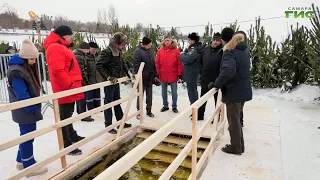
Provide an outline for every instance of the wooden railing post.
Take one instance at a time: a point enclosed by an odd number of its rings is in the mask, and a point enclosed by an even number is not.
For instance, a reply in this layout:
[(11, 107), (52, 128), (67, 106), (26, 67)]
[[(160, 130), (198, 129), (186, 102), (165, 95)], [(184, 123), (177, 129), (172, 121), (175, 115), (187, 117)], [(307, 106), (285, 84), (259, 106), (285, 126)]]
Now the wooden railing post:
[(142, 78), (142, 73), (144, 65), (143, 61), (140, 65), (137, 75), (136, 80), (133, 85), (129, 98), (129, 100), (127, 102), (124, 114), (119, 127), (116, 137), (116, 139), (120, 138), (123, 129), (126, 121), (128, 120), (128, 115), (132, 102), (133, 98), (135, 97), (136, 91), (138, 87), (138, 83)]
[[(53, 106), (55, 121), (56, 123), (60, 122), (60, 115), (58, 101), (57, 99), (53, 99)], [(62, 128), (58, 128), (57, 131), (57, 135), (58, 139), (59, 149), (60, 151), (64, 149), (64, 143), (63, 139)], [(61, 163), (63, 169), (64, 167), (64, 170), (67, 166), (66, 157), (65, 155), (61, 157)]]
[[(221, 112), (218, 112), (216, 116), (214, 117), (213, 128), (214, 132), (218, 131), (217, 130), (218, 125), (219, 115)], [(217, 100), (217, 104), (221, 102), (222, 96), (221, 90), (219, 90), (217, 91), (218, 95)], [(216, 106), (215, 109), (217, 108)], [(221, 118), (220, 121), (221, 123)]]
[(198, 108), (192, 108), (192, 175), (191, 173), (192, 178), (190, 179), (195, 180), (196, 180), (197, 175), (197, 171), (196, 167), (197, 163), (197, 141), (198, 143), (197, 134), (197, 128), (198, 112)]
[(143, 90), (143, 81), (141, 76), (139, 83), (139, 104), (140, 120), (140, 124), (142, 124), (144, 120), (143, 109), (143, 99), (144, 95)]

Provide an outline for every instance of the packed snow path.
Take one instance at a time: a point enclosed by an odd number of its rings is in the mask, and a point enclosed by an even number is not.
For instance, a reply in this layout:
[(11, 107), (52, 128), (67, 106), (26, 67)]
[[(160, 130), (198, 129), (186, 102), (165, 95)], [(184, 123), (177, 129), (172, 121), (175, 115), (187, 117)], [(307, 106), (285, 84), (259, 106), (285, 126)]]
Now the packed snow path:
[(245, 105), (244, 116), (244, 125), (245, 153), (240, 156), (227, 154), (221, 151), (222, 146), (230, 143), (230, 137), (227, 128), (225, 129), (226, 135), (222, 138), (219, 146), (210, 160), (200, 179), (201, 180), (221, 179), (228, 180), (260, 180), (264, 179), (281, 180), (315, 180), (320, 178), (320, 130), (316, 128), (320, 125), (319, 117), (320, 113), (320, 109), (319, 105), (302, 102), (293, 102), (271, 98), (255, 92), (254, 100)]
[[(254, 99), (245, 105), (244, 124), (245, 122), (244, 132), (246, 151), (242, 156), (236, 156), (222, 153), (220, 149), (224, 145), (229, 142), (229, 133), (225, 128), (225, 134), (203, 173), (201, 180), (224, 179), (228, 180), (255, 179), (313, 180), (317, 180), (320, 176), (320, 131), (318, 128), (320, 125), (320, 109), (319, 105), (310, 103), (309, 101), (320, 95), (318, 88), (315, 87), (303, 86), (296, 92), (281, 94), (276, 90), (254, 90)], [(35, 139), (35, 157), (39, 162), (58, 152), (58, 144), (56, 138), (56, 133), (55, 131)], [(18, 172), (15, 168), (15, 161), (17, 146), (0, 153), (0, 180), (10, 177)], [(4, 142), (19, 136), (19, 132), (17, 124), (12, 121), (10, 112), (0, 113), (0, 143)], [(76, 129), (80, 135), (89, 136), (103, 129), (103, 112), (93, 116), (97, 121), (89, 123), (79, 121), (74, 124)], [(67, 156), (67, 161), (69, 165), (84, 157), (89, 153), (107, 143), (112, 135), (107, 134), (90, 143), (79, 148), (83, 150), (83, 155), (77, 157)], [(156, 120), (169, 121), (176, 115), (171, 110), (164, 113), (158, 112), (162, 106), (161, 93), (160, 87), (154, 87), (153, 113), (156, 115)], [(48, 179), (61, 170), (60, 161), (58, 160), (48, 165), (49, 172), (42, 176), (28, 178), (29, 180)], [(179, 83), (179, 98), (178, 109), (181, 111), (189, 105), (186, 91)], [(53, 113), (50, 108), (45, 114), (45, 120), (38, 123), (38, 128), (46, 127), (54, 123)], [(121, 84), (121, 96), (124, 97), (128, 95), (130, 89)], [(211, 99), (207, 107), (207, 111), (213, 109), (213, 102)], [(189, 117), (183, 125), (186, 127), (192, 124)], [(131, 112), (135, 111), (135, 100), (131, 107)], [(138, 124), (138, 120), (132, 118), (131, 123)], [(145, 121), (153, 121), (154, 119), (146, 117)], [(169, 96), (169, 102), (171, 102), (171, 96)], [(121, 106), (125, 108), (125, 103)], [(200, 128), (201, 122), (198, 124)]]

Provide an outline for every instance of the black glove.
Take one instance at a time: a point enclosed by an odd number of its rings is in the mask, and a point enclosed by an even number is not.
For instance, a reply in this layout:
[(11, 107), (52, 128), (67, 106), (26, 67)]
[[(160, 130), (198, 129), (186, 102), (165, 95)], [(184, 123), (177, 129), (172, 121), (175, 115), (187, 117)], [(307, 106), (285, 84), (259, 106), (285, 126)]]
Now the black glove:
[(180, 75), (177, 76), (178, 79), (182, 79), (182, 76)]
[(111, 81), (112, 84), (117, 84), (118, 83), (118, 79), (114, 77), (108, 77), (108, 79), (106, 80)]
[(208, 89), (211, 90), (213, 87), (214, 89), (214, 82), (210, 82), (208, 85)]

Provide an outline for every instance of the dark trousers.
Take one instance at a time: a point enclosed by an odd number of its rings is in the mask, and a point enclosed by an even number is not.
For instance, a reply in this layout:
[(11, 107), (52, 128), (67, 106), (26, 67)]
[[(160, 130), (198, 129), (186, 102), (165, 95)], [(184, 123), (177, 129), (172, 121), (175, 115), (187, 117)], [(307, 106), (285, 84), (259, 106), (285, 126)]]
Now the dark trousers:
[(240, 123), (243, 127), (243, 108), (245, 103), (242, 103), (242, 108), (240, 114)]
[[(152, 90), (152, 85), (143, 85), (143, 93), (146, 92), (146, 109), (147, 113), (150, 113), (151, 112), (152, 104), (152, 96), (153, 92), (152, 94), (153, 88)], [(139, 104), (139, 97), (137, 97), (137, 110), (139, 110), (140, 109)]]
[[(107, 104), (120, 99), (120, 88), (119, 84), (115, 84), (117, 85), (106, 86), (104, 89), (105, 95), (104, 104)], [(113, 113), (112, 115), (112, 110), (111, 108), (104, 110), (105, 123), (105, 127), (106, 127), (112, 124), (112, 119)], [(114, 110), (117, 121), (121, 120), (123, 116), (123, 112), (121, 107), (120, 104), (115, 106), (114, 105)]]
[(91, 110), (100, 106), (101, 105), (100, 101), (100, 89), (96, 89), (86, 92), (85, 93), (85, 98), (77, 101), (76, 104), (77, 108), (76, 109), (78, 114), (80, 114), (85, 112), (88, 110), (86, 109)]
[(86, 102), (87, 108), (88, 110), (92, 110), (93, 109), (101, 106), (101, 99), (100, 92), (100, 88), (96, 89), (86, 92)]
[(231, 104), (226, 104), (227, 112), (227, 116), (229, 127), (228, 129), (230, 134), (230, 138), (231, 146), (237, 150), (242, 150), (240, 149), (244, 148), (244, 143), (242, 127), (240, 123), (240, 114), (243, 108), (243, 104), (245, 103), (229, 103)]
[(190, 103), (191, 104), (192, 104), (196, 101), (197, 101), (199, 97), (197, 87), (197, 81), (193, 82), (187, 82), (187, 90)]
[[(32, 139), (30, 140), (20, 144), (19, 147), (17, 155), (16, 161), (22, 163), (24, 168), (26, 168), (36, 163), (33, 153), (33, 145), (34, 139)], [(31, 123), (29, 124), (19, 124), (20, 132), (20, 136), (21, 136), (36, 130), (36, 123)]]
[[(71, 145), (72, 145), (72, 139), (77, 136), (77, 134), (73, 127), (73, 124), (70, 124), (62, 128), (62, 130), (64, 142), (64, 146), (67, 147)], [(71, 117), (74, 111), (75, 102), (71, 103), (65, 104), (59, 104), (60, 119), (63, 120), (64, 120)]]
[[(198, 116), (199, 118), (203, 118), (204, 116), (205, 111), (207, 102), (205, 102), (198, 110)], [(208, 88), (208, 84), (202, 84), (201, 87), (201, 97), (206, 94), (209, 90)], [(217, 104), (218, 93), (217, 91), (214, 95), (215, 101), (215, 107)]]

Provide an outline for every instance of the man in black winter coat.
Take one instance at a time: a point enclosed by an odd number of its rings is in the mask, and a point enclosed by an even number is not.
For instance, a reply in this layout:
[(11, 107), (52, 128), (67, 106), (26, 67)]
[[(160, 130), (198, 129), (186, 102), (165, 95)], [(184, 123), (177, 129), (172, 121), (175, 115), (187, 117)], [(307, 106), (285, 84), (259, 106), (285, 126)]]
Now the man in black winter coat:
[[(215, 33), (213, 37), (211, 46), (207, 46), (203, 51), (200, 57), (200, 63), (199, 61), (200, 67), (199, 66), (200, 72), (200, 76), (201, 92), (201, 96), (205, 95), (209, 90), (207, 85), (211, 82), (214, 82), (219, 75), (220, 71), (220, 65), (223, 51), (222, 50), (222, 46), (221, 37), (220, 33)], [(199, 108), (198, 113), (198, 120), (204, 120), (204, 114), (206, 106), (206, 102)], [(218, 93), (215, 93), (214, 95), (215, 101), (216, 105)]]
[[(114, 85), (104, 87), (105, 99), (104, 103), (107, 104), (120, 99), (120, 87), (117, 79), (122, 77), (126, 75), (130, 78), (132, 78), (127, 66), (123, 58), (123, 54), (122, 50), (123, 50), (127, 41), (127, 36), (120, 32), (116, 32), (110, 40), (110, 43), (108, 47), (102, 51), (100, 56), (96, 64), (96, 68), (104, 81), (110, 81)], [(111, 108), (104, 110), (105, 122), (105, 128), (112, 124), (112, 109)], [(121, 107), (119, 103), (119, 105), (114, 106), (115, 115), (118, 122), (120, 120), (123, 118), (123, 112)], [(118, 130), (113, 129), (108, 132), (115, 135)], [(125, 123), (124, 128), (128, 128), (132, 125)]]
[(224, 28), (221, 34), (223, 43), (225, 44), (224, 49), (223, 55), (221, 63), (221, 67), (219, 76), (214, 83), (209, 83), (209, 89), (214, 88), (221, 89), (222, 93), (222, 102), (226, 104), (227, 110), (227, 117), (229, 126), (230, 140), (231, 144), (227, 144), (226, 146), (222, 148), (222, 151), (226, 153), (241, 155), (244, 151), (244, 141), (242, 127), (240, 123), (240, 115), (243, 108), (244, 102), (252, 100), (251, 72), (250, 71), (250, 53), (248, 47), (246, 43), (246, 36), (244, 32), (238, 32), (234, 35), (233, 30), (229, 28)]
[[(152, 105), (152, 88), (153, 82), (157, 81), (158, 80), (159, 81), (157, 77), (155, 63), (155, 56), (153, 52), (151, 51), (152, 43), (150, 38), (144, 37), (142, 41), (135, 52), (133, 56), (134, 72), (134, 73), (138, 73), (138, 72), (141, 62), (145, 62), (144, 68), (142, 73), (143, 83), (143, 91), (146, 91), (146, 107), (147, 115), (150, 117), (154, 117), (154, 115), (151, 111)], [(139, 110), (139, 97), (137, 97), (137, 110)], [(140, 117), (138, 114), (137, 118), (139, 119)]]

